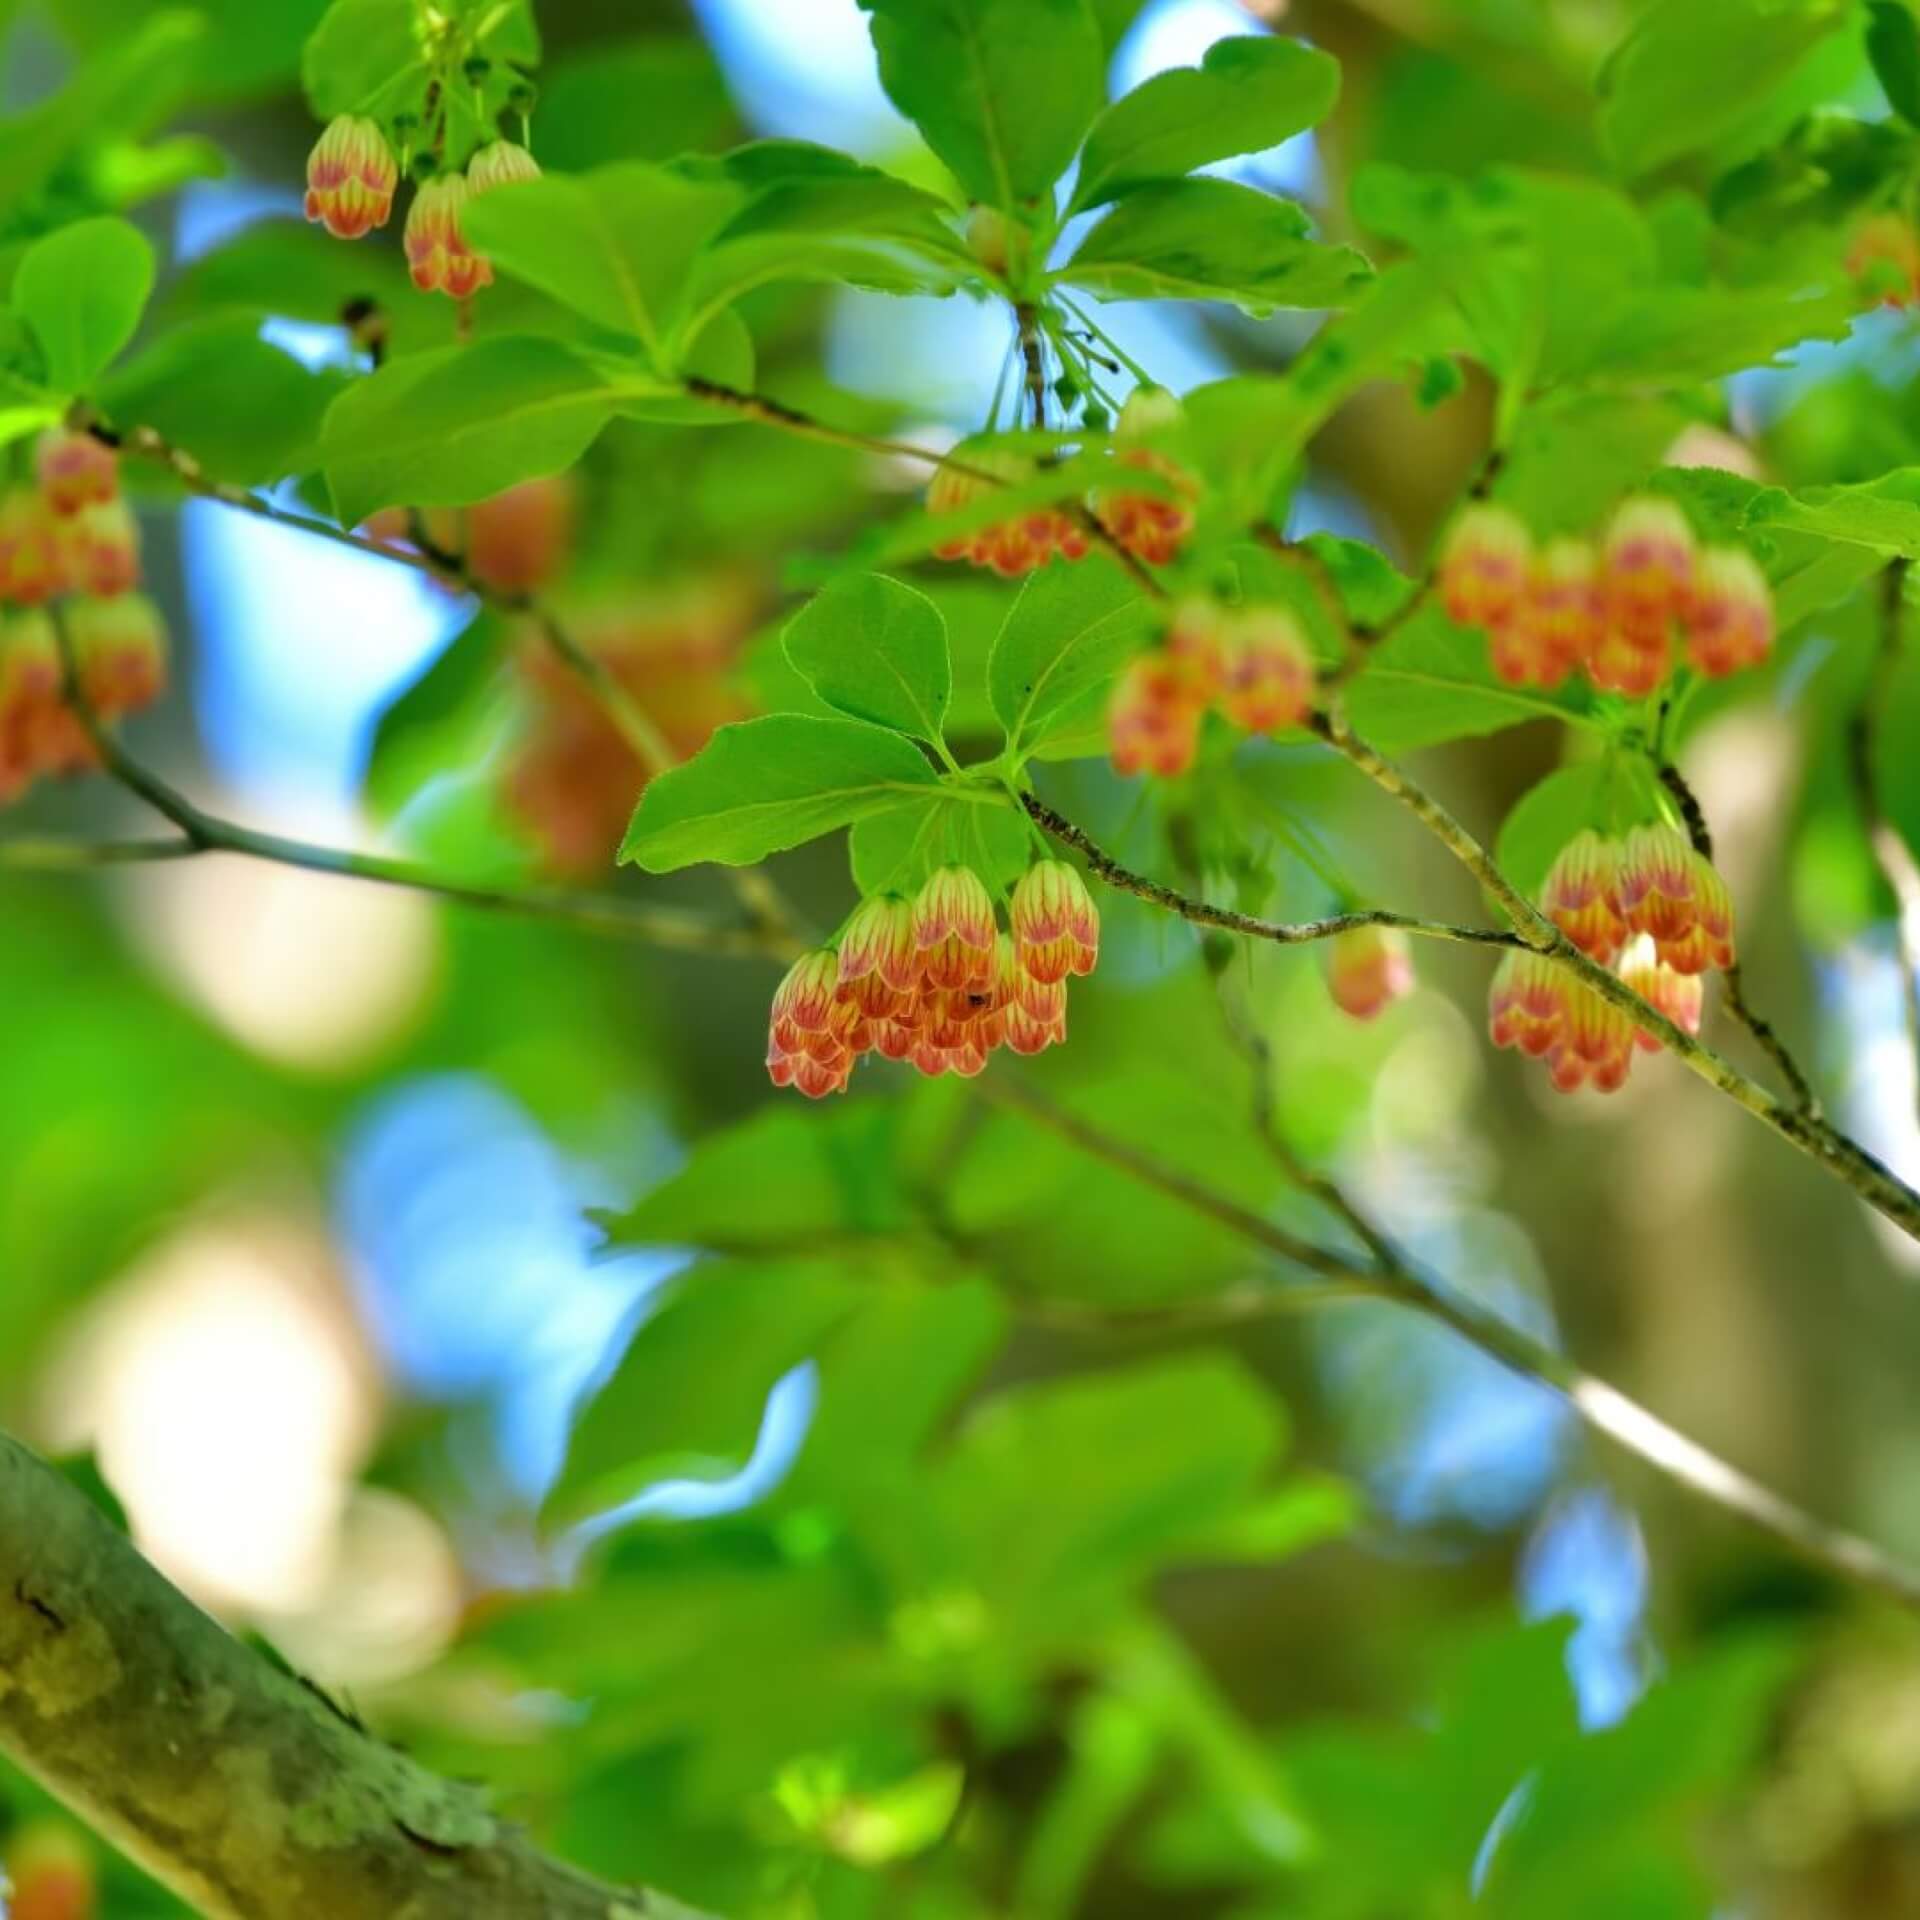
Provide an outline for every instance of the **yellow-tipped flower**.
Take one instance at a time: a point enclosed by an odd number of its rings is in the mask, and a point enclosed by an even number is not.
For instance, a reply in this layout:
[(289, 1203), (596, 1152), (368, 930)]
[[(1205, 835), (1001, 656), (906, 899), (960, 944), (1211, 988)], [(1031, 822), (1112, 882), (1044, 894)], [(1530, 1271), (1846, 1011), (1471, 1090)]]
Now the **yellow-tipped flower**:
[(414, 285), (424, 292), (440, 291), (464, 300), (493, 281), (491, 262), (469, 246), (461, 222), (471, 189), (460, 174), (445, 174), (424, 183), (416, 193), (402, 239)]
[(362, 116), (336, 116), (309, 154), (305, 211), (308, 221), (323, 223), (334, 236), (353, 240), (388, 221), (398, 180), (398, 165), (377, 123)]
[(1405, 934), (1394, 927), (1362, 926), (1337, 935), (1328, 945), (1327, 978), (1330, 995), (1341, 1010), (1356, 1020), (1369, 1021), (1412, 991), (1416, 980), (1410, 945)]

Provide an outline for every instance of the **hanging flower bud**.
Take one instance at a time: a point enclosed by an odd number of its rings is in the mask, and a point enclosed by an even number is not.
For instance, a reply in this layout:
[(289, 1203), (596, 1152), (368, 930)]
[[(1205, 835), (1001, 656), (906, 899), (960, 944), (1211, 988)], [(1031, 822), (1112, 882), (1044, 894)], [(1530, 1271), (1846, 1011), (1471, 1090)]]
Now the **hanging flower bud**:
[(92, 1920), (98, 1911), (98, 1878), (93, 1853), (79, 1832), (64, 1822), (48, 1819), (27, 1823), (6, 1844), (0, 1888), (10, 1887), (10, 1920)]
[(416, 193), (404, 230), (403, 243), (413, 282), (423, 292), (441, 291), (462, 300), (493, 282), (489, 259), (471, 249), (460, 223), (470, 190), (461, 174), (444, 174), (423, 183)]
[(1013, 252), (1017, 230), (1000, 210), (985, 204), (976, 204), (970, 210), (965, 229), (966, 244), (971, 257), (990, 273), (1004, 276)]
[(1144, 772), (1172, 779), (1190, 770), (1196, 755), (1203, 704), (1195, 695), (1186, 671), (1166, 654), (1149, 653), (1132, 661), (1117, 682), (1108, 709), (1109, 752), (1115, 771), (1126, 777)]
[(1636, 1031), (1628, 1015), (1581, 982), (1568, 978), (1563, 985), (1563, 1021), (1558, 1039), (1547, 1056), (1552, 1084), (1560, 1092), (1571, 1092), (1588, 1085), (1601, 1092), (1613, 1092), (1624, 1084), (1631, 1070)]
[(799, 956), (781, 981), (773, 997), (770, 1023), (774, 1039), (790, 1053), (801, 1050), (803, 1035), (828, 1033), (838, 981), (838, 957), (832, 948), (818, 948)]
[[(1043, 506), (935, 544), (934, 555), (943, 560), (965, 560), (1012, 579), (1048, 564), (1055, 554), (1076, 561), (1087, 553), (1087, 536), (1071, 515), (1057, 508)], [(958, 444), (937, 469), (927, 493), (928, 511), (935, 516), (961, 512), (992, 493), (1022, 486), (1037, 477), (1033, 462), (1015, 451), (976, 439)]]
[(1098, 959), (1099, 913), (1077, 870), (1064, 862), (1044, 860), (1029, 868), (1016, 887), (1010, 913), (1020, 968), (1034, 981), (1047, 985), (1092, 972)]
[(164, 690), (167, 674), (167, 628), (158, 607), (145, 594), (129, 593), (110, 598), (75, 597), (67, 605), (66, 616), (83, 694), (96, 715), (104, 721), (151, 706)]
[[(1020, 946), (1044, 944), (1065, 937), (1095, 956), (1099, 937), (1099, 912), (1078, 870), (1067, 862), (1045, 858), (1029, 867), (1015, 888), (1011, 909), (1013, 937)], [(1092, 958), (1075, 972), (1091, 972)]]
[(1309, 646), (1294, 616), (1279, 608), (1258, 608), (1242, 612), (1230, 622), (1224, 639), (1225, 675), (1221, 703), (1228, 720), (1249, 733), (1273, 734), (1304, 724), (1311, 710), (1315, 692), (1314, 664)]
[(923, 952), (951, 938), (980, 952), (991, 952), (997, 931), (992, 897), (972, 867), (948, 864), (929, 875), (912, 907), (912, 925), (915, 943)]
[(990, 985), (997, 928), (991, 896), (976, 874), (968, 867), (947, 866), (929, 876), (912, 906), (914, 941), (921, 957), (927, 986), (950, 994), (982, 991)]
[(1526, 527), (1511, 510), (1484, 501), (1468, 505), (1454, 521), (1442, 548), (1438, 569), (1440, 596), (1449, 618), (1457, 624), (1496, 630), (1517, 615), (1527, 591), (1532, 557), (1532, 539)]
[(1546, 543), (1533, 560), (1525, 596), (1517, 612), (1489, 630), (1491, 660), (1496, 676), (1511, 685), (1556, 688), (1590, 655), (1601, 637), (1598, 561), (1593, 548), (1586, 540), (1558, 537)]
[(1610, 627), (1627, 630), (1644, 644), (1654, 634), (1664, 639), (1670, 621), (1685, 616), (1690, 599), (1696, 555), (1696, 540), (1685, 514), (1675, 502), (1655, 495), (1629, 497), (1616, 511), (1605, 537), (1602, 562), (1604, 615)]
[(1637, 828), (1627, 837), (1620, 864), (1618, 897), (1624, 921), (1631, 930), (1652, 939), (1661, 962), (1687, 976), (1731, 965), (1734, 957), (1734, 918), (1731, 898), (1719, 873), (1675, 827), (1662, 825)]
[(1686, 836), (1669, 824), (1635, 826), (1622, 842), (1616, 875), (1617, 901), (1624, 924), (1632, 933), (1648, 935), (1658, 947), (1682, 941), (1694, 926), (1697, 855)]
[(1545, 1057), (1559, 1041), (1566, 1020), (1565, 991), (1569, 979), (1561, 968), (1544, 956), (1530, 950), (1508, 951), (1494, 973), (1489, 994), (1489, 1033), (1496, 1047), (1515, 1048), (1532, 1057)]
[[(1689, 1034), (1698, 1035), (1702, 1021), (1704, 992), (1701, 976), (1684, 974), (1661, 962), (1652, 939), (1637, 934), (1622, 954), (1618, 969), (1622, 981), (1646, 1002)], [(1646, 1028), (1636, 1028), (1635, 1042), (1643, 1051), (1658, 1051), (1662, 1042)]]
[(0, 630), (0, 734), (10, 743), (0, 750), (0, 759), (24, 765), (28, 777), (90, 771), (99, 761), (89, 735), (66, 698), (63, 668), (53, 624), (45, 613), (35, 609), (11, 617)]
[(65, 709), (61, 696), (61, 670), (54, 630), (46, 614), (36, 610), (0, 617), (0, 805), (16, 800), (46, 768), (49, 727)]
[(1607, 622), (1586, 661), (1587, 675), (1596, 688), (1636, 699), (1649, 696), (1665, 681), (1671, 664), (1670, 632), (1665, 624), (1641, 628)]
[(398, 178), (398, 166), (379, 126), (369, 118), (343, 115), (333, 119), (309, 154), (305, 211), (309, 222), (322, 222), (336, 238), (355, 239), (388, 222)]
[(528, 151), (517, 143), (506, 140), (496, 140), (479, 150), (468, 163), (466, 178), (471, 193), (477, 195), (501, 186), (541, 178), (541, 169)]
[(1610, 961), (1625, 939), (1627, 931), (1616, 895), (1618, 850), (1614, 842), (1586, 828), (1562, 849), (1549, 871), (1541, 896), (1541, 908), (1582, 952), (1604, 963)]
[(843, 1047), (825, 1057), (803, 1054), (792, 1060), (790, 1085), (809, 1098), (818, 1099), (846, 1091), (854, 1062), (854, 1055)]
[(1774, 635), (1773, 597), (1764, 572), (1744, 548), (1714, 545), (1700, 554), (1686, 619), (1688, 661), (1704, 676), (1719, 678), (1762, 663), (1771, 651)]
[(35, 488), (20, 485), (0, 496), (0, 605), (33, 606), (49, 598), (62, 584), (54, 520)]
[(1691, 884), (1693, 922), (1685, 934), (1676, 939), (1656, 942), (1661, 961), (1682, 974), (1697, 975), (1711, 969), (1724, 970), (1735, 963), (1734, 910), (1725, 882), (1713, 866), (1696, 854), (1692, 859)]
[(842, 987), (868, 977), (876, 978), (897, 994), (917, 991), (921, 982), (922, 964), (915, 939), (912, 909), (901, 895), (890, 893), (866, 897), (850, 919), (838, 948), (838, 981)]
[(1405, 934), (1396, 928), (1361, 926), (1338, 935), (1328, 944), (1327, 979), (1330, 996), (1341, 1010), (1356, 1020), (1370, 1021), (1414, 989), (1415, 973), (1410, 946)]
[(907, 1061), (920, 1043), (917, 1020), (896, 1019), (876, 1021), (873, 1026), (873, 1048), (885, 1059), (895, 1062)]
[(124, 500), (117, 499), (89, 506), (53, 524), (62, 582), (70, 590), (105, 598), (129, 592), (140, 583), (140, 538), (137, 522)]
[(1031, 1056), (1040, 1053), (1049, 1046), (1064, 1044), (1066, 1037), (1066, 1000), (1063, 988), (1059, 997), (1058, 1011), (1050, 1017), (1036, 1017), (1024, 1003), (1017, 1003), (1005, 1013), (1005, 1043), (1016, 1055)]
[(1225, 666), (1222, 640), (1230, 617), (1220, 603), (1206, 596), (1191, 595), (1177, 603), (1170, 618), (1165, 645), (1166, 657), (1180, 672), (1191, 699), (1204, 704), (1217, 697), (1224, 683)]
[(35, 449), (36, 475), (42, 499), (55, 515), (70, 515), (92, 505), (114, 501), (118, 492), (118, 461), (114, 451), (89, 434), (56, 428), (41, 434)]
[[(1194, 506), (1199, 490), (1197, 481), (1182, 465), (1151, 447), (1122, 445), (1115, 453), (1117, 463), (1164, 480), (1171, 491), (1164, 493), (1102, 487), (1092, 498), (1092, 511), (1110, 537), (1138, 559), (1153, 566), (1171, 563), (1195, 524)], [(1124, 404), (1115, 431), (1119, 441), (1136, 440), (1179, 426), (1185, 416), (1178, 400), (1164, 389), (1139, 386)]]

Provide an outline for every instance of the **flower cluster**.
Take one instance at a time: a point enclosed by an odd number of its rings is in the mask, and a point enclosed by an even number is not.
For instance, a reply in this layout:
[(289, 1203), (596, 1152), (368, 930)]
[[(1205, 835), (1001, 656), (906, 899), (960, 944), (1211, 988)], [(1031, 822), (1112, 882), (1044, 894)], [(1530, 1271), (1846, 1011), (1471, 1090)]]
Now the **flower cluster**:
[(110, 720), (153, 703), (165, 685), (167, 635), (159, 610), (137, 588), (141, 577), (138, 526), (118, 490), (118, 461), (110, 449), (91, 436), (55, 429), (42, 434), (34, 449), (34, 479), (0, 491), (0, 720), (0, 804), (17, 798), (37, 777), (86, 770), (96, 762), (84, 729), (66, 703), (58, 643), (45, 603), (63, 595), (63, 613), (82, 689), (99, 719)]
[[(1111, 542), (1147, 565), (1172, 563), (1194, 526), (1199, 484), (1178, 462), (1149, 446), (1132, 443), (1179, 423), (1180, 403), (1161, 389), (1140, 388), (1129, 398), (1117, 424), (1113, 464), (1151, 478), (1149, 487), (1122, 484), (1095, 488), (1082, 503), (1050, 504), (939, 542), (933, 549), (938, 559), (967, 561), (1010, 578), (1036, 571), (1055, 558), (1078, 561), (1089, 551), (1087, 516)], [(990, 436), (977, 436), (954, 447), (935, 474), (927, 492), (928, 511), (936, 516), (959, 513), (994, 493), (1030, 485), (1043, 470), (1031, 457), (996, 443)]]
[(912, 902), (895, 892), (867, 897), (855, 911), (836, 944), (812, 950), (796, 961), (776, 990), (771, 1011), (767, 1067), (774, 1084), (817, 1098), (845, 1090), (857, 1059), (868, 1051), (911, 1064), (924, 1075), (977, 1075), (997, 1047), (1032, 1055), (1066, 1039), (1067, 979), (1093, 971), (1100, 937), (1097, 910), (1076, 868), (1045, 859), (1030, 867), (1013, 890), (1005, 931), (998, 924), (993, 898), (977, 874), (965, 866), (946, 866), (932, 873)]
[(1117, 682), (1108, 713), (1110, 755), (1116, 770), (1126, 776), (1143, 771), (1174, 778), (1192, 767), (1204, 714), (1215, 706), (1235, 726), (1249, 733), (1276, 734), (1304, 723), (1312, 709), (1316, 688), (1313, 655), (1297, 620), (1285, 609), (1263, 606), (1228, 608), (1211, 599), (1193, 598), (1175, 607), (1164, 645), (1133, 660)]
[[(539, 630), (530, 629), (514, 655), (525, 714), (502, 776), (506, 808), (537, 842), (544, 868), (558, 877), (587, 876), (605, 867), (618, 845), (649, 771), (575, 674), (565, 668)], [(730, 682), (739, 653), (757, 618), (758, 596), (738, 582), (696, 582), (642, 600), (630, 596), (565, 610), (567, 629), (645, 710), (678, 758), (691, 758), (722, 724), (747, 717), (749, 708)]]
[[(439, 291), (463, 300), (493, 282), (492, 262), (469, 244), (461, 222), (469, 198), (510, 183), (539, 177), (540, 168), (523, 146), (497, 139), (475, 152), (465, 169), (437, 173), (420, 184), (407, 217), (402, 241), (413, 283), (423, 292)], [(330, 122), (309, 156), (305, 215), (339, 238), (355, 239), (388, 222), (399, 177), (399, 164), (379, 125), (366, 117), (342, 115)]]
[[(964, 560), (1011, 579), (1039, 569), (1057, 554), (1070, 561), (1082, 559), (1088, 551), (1087, 534), (1071, 512), (1048, 505), (943, 541), (934, 546), (935, 557), (949, 561)], [(1035, 478), (1039, 469), (1029, 457), (978, 439), (959, 443), (939, 466), (928, 489), (927, 505), (933, 515), (958, 513), (989, 494), (1025, 485)]]
[(1556, 687), (1579, 668), (1597, 688), (1639, 698), (1654, 692), (1670, 674), (1674, 628), (1684, 633), (1687, 660), (1700, 673), (1716, 679), (1765, 661), (1775, 636), (1772, 594), (1762, 570), (1743, 547), (1699, 545), (1682, 510), (1670, 500), (1644, 494), (1621, 503), (1599, 543), (1561, 535), (1537, 545), (1524, 523), (1509, 509), (1488, 503), (1471, 504), (1454, 523), (1439, 558), (1438, 585), (1445, 609), (1454, 622), (1487, 630), (1494, 673), (1509, 685)]
[(1128, 397), (1116, 425), (1115, 464), (1152, 477), (1165, 485), (1165, 492), (1120, 486), (1095, 490), (1088, 507), (1108, 538), (1147, 565), (1170, 565), (1194, 527), (1199, 489), (1196, 479), (1176, 461), (1150, 447), (1125, 443), (1177, 426), (1183, 417), (1179, 402), (1163, 389), (1141, 387)]
[[(1639, 997), (1690, 1034), (1698, 1031), (1703, 1007), (1703, 974), (1734, 964), (1734, 908), (1722, 877), (1675, 827), (1637, 826), (1619, 841), (1586, 829), (1561, 849), (1539, 897), (1542, 910), (1585, 955), (1612, 969)], [(1546, 1059), (1556, 1089), (1570, 1092), (1586, 1084), (1610, 1092), (1626, 1082), (1635, 1046), (1654, 1051), (1660, 1043), (1627, 1014), (1546, 957), (1528, 951), (1506, 955), (1493, 978), (1489, 1025), (1494, 1043)]]
[(1329, 992), (1337, 1007), (1354, 1019), (1367, 1022), (1379, 1016), (1387, 1007), (1412, 992), (1416, 980), (1410, 945), (1405, 934), (1393, 927), (1360, 926), (1335, 936), (1328, 944), (1326, 975)]

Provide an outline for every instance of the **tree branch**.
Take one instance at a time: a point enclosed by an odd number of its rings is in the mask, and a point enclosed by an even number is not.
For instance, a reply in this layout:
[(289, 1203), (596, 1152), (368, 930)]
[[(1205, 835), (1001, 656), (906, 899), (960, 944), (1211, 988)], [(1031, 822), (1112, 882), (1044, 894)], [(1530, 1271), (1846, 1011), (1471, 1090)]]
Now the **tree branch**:
[[(1771, 1059), (1790, 1089), (1797, 1110), (1818, 1120), (1821, 1107), (1811, 1083), (1771, 1023), (1755, 1012), (1745, 998), (1743, 971), (1737, 961), (1722, 972), (1722, 996), (1725, 1007)], [(1657, 761), (1658, 776), (1678, 807), (1692, 844), (1701, 857), (1712, 863), (1714, 851), (1712, 835), (1699, 800), (1676, 765), (1664, 759)]]
[(1573, 974), (1598, 995), (1627, 1014), (1694, 1073), (1737, 1102), (1786, 1141), (1834, 1175), (1910, 1237), (1920, 1242), (1920, 1195), (1859, 1144), (1819, 1117), (1789, 1106), (1633, 992), (1614, 972), (1589, 958), (1513, 888), (1478, 841), (1413, 779), (1357, 738), (1339, 719), (1329, 716), (1316, 723), (1322, 738), (1413, 814), (1507, 909), (1522, 939)]
[[(1374, 1267), (1306, 1241), (1131, 1144), (1107, 1134), (1010, 1075), (979, 1083), (984, 1097), (1025, 1114), (1097, 1159), (1130, 1174), (1266, 1250), (1339, 1284), (1238, 1289), (1220, 1298), (1214, 1324), (1292, 1310), (1297, 1293), (1314, 1306), (1369, 1299), (1398, 1305), (1443, 1325), (1506, 1369), (1559, 1395), (1592, 1427), (1684, 1488), (1750, 1523), (1800, 1556), (1835, 1576), (1885, 1593), (1908, 1605), (1920, 1606), (1920, 1571), (1895, 1560), (1870, 1542), (1817, 1519), (1666, 1424), (1626, 1395), (1484, 1307), (1422, 1274), (1368, 1224), (1364, 1236), (1379, 1246)], [(1137, 1316), (1122, 1310), (1108, 1316), (1108, 1325), (1131, 1325)], [(1187, 1325), (1203, 1303), (1181, 1308)], [(1342, 1195), (1340, 1209), (1362, 1218)]]
[(0, 1749), (144, 1868), (211, 1920), (312, 1920), (319, 1915), (389, 1916), (400, 1920), (664, 1920), (687, 1911), (653, 1893), (619, 1891), (542, 1854), (490, 1811), (482, 1792), (432, 1776), (334, 1711), (321, 1696), (241, 1644), (164, 1580), (69, 1482), (0, 1433)]
[[(285, 509), (255, 493), (211, 479), (195, 457), (144, 425), (120, 434), (80, 406), (69, 419), (70, 430), (88, 433), (106, 445), (165, 466), (189, 492), (243, 512), (415, 570), (458, 587), (500, 613), (530, 618), (553, 653), (577, 677), (651, 776), (678, 764), (669, 740), (613, 673), (572, 635), (551, 609), (531, 594), (502, 592), (476, 578), (465, 557), (432, 543), (418, 514), (411, 517), (415, 550), (377, 541), (311, 516)], [(769, 934), (797, 951), (796, 917), (770, 878), (755, 869), (728, 869), (728, 885)]]
[(1044, 352), (1038, 308), (1028, 301), (1015, 305), (1019, 347), (1022, 356), (1032, 427), (1043, 432), (1047, 426), (1047, 386)]
[(1109, 884), (1194, 923), (1286, 945), (1311, 943), (1367, 926), (1395, 928), (1421, 937), (1486, 947), (1519, 948), (1528, 944), (1511, 932), (1431, 921), (1389, 910), (1355, 910), (1304, 922), (1281, 923), (1219, 907), (1163, 885), (1124, 866), (1096, 844), (1086, 831), (1031, 793), (1020, 795), (1022, 808), (1045, 832), (1077, 851), (1093, 872)]
[(85, 841), (24, 837), (0, 840), (0, 870), (27, 873), (72, 873), (126, 865), (159, 863), (197, 856), (207, 849), (184, 835), (174, 838)]
[(478, 909), (517, 913), (669, 949), (729, 956), (792, 957), (791, 936), (762, 924), (736, 928), (720, 927), (695, 914), (606, 897), (592, 898), (558, 889), (516, 888), (460, 881), (420, 864), (315, 844), (250, 828), (206, 812), (134, 758), (98, 720), (75, 673), (68, 633), (56, 610), (54, 627), (60, 644), (66, 696), (107, 774), (181, 830), (179, 840), (84, 843), (0, 841), (0, 868), (50, 872), (223, 853), (404, 889)]
[(1882, 572), (1879, 639), (1871, 676), (1847, 729), (1851, 781), (1872, 854), (1895, 898), (1897, 954), (1901, 971), (1906, 1027), (1916, 1070), (1916, 1097), (1920, 1100), (1920, 868), (1903, 835), (1879, 803), (1876, 761), (1878, 722), (1899, 663), (1908, 560), (1897, 557)]

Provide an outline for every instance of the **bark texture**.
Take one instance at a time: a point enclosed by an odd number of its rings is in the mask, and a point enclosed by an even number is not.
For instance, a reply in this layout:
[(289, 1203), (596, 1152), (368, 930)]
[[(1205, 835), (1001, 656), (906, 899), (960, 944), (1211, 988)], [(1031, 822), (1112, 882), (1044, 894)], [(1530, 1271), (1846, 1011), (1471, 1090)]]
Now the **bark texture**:
[(480, 1790), (440, 1779), (342, 1717), (321, 1696), (244, 1646), (167, 1582), (77, 1490), (18, 1443), (0, 1434), (0, 1748), (100, 1833), (204, 1914), (223, 1920), (664, 1920), (687, 1911), (657, 1895), (608, 1887), (542, 1854), (492, 1812)]

